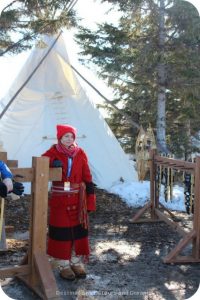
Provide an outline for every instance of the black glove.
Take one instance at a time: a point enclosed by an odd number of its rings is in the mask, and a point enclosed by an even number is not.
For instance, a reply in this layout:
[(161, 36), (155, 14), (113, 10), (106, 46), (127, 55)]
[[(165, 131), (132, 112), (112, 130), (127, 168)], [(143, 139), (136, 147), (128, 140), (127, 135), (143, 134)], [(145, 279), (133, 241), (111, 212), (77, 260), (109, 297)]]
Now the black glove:
[(63, 165), (62, 161), (58, 160), (54, 160), (52, 164), (52, 167), (57, 167), (55, 168), (62, 167)]
[(22, 183), (18, 182), (13, 182), (13, 188), (12, 193), (13, 193), (19, 196), (23, 194), (24, 190), (24, 187)]
[(4, 198), (5, 197), (7, 196), (7, 189), (6, 185), (2, 182), (0, 182), (0, 196)]

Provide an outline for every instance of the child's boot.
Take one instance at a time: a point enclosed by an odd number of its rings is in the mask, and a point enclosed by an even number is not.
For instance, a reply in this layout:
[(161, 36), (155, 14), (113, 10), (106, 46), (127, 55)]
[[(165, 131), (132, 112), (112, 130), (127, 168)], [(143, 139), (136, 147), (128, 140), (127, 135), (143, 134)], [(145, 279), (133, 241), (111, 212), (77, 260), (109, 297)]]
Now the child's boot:
[(87, 273), (86, 272), (85, 268), (84, 268), (83, 264), (79, 264), (77, 265), (71, 265), (71, 268), (73, 272), (74, 272), (76, 277), (79, 278), (86, 278)]
[(76, 277), (74, 272), (73, 271), (70, 267), (66, 267), (62, 269), (61, 268), (60, 275), (63, 279), (64, 279), (72, 281), (75, 280)]
[(61, 269), (60, 272), (60, 276), (64, 279), (72, 281), (75, 280), (76, 277), (74, 272), (73, 271), (70, 266), (69, 260), (60, 260), (60, 263), (59, 264)]

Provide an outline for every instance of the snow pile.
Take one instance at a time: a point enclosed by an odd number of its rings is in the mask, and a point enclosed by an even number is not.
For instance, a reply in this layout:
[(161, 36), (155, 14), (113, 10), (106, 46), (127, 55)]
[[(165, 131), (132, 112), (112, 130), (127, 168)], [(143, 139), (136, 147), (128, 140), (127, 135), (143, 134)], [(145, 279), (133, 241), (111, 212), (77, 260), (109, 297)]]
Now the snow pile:
[(119, 195), (129, 206), (137, 207), (141, 207), (144, 206), (147, 201), (149, 201), (150, 197), (150, 181), (136, 182), (131, 181), (131, 182), (122, 182), (114, 184), (109, 190), (111, 193)]
[[(150, 198), (150, 181), (136, 182), (130, 181), (132, 182), (118, 182), (113, 185), (109, 190), (110, 193), (116, 194), (120, 196), (128, 205), (136, 208), (139, 207), (143, 207)], [(160, 198), (160, 202), (166, 207), (171, 210), (181, 211), (185, 211), (184, 196), (184, 188), (176, 185), (173, 188), (173, 199), (166, 202), (165, 200), (164, 193), (164, 187), (162, 184), (161, 189)]]

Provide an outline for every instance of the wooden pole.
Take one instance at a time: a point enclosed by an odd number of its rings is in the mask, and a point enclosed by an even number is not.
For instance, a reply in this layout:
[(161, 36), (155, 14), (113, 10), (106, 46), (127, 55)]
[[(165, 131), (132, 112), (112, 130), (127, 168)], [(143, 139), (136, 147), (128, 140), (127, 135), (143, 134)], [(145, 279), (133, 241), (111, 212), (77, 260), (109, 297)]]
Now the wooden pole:
[(129, 220), (131, 223), (135, 223), (140, 222), (139, 219), (144, 213), (145, 211), (151, 207), (151, 205), (150, 201), (146, 203), (145, 206), (138, 211), (133, 218)]
[[(43, 299), (58, 299), (56, 293), (58, 290), (56, 282), (49, 262), (46, 253), (46, 245), (47, 225), (48, 203), (48, 192), (49, 170), (49, 158), (45, 157), (41, 157), (37, 158), (34, 157), (32, 161), (34, 179), (32, 183), (32, 202), (31, 211), (30, 234), (30, 244), (28, 256), (28, 265), (30, 265), (31, 273), (27, 276), (17, 276), (39, 295)], [(56, 177), (53, 173), (53, 177), (57, 178)]]
[[(61, 168), (54, 169), (56, 168), (49, 169), (49, 158), (45, 157), (35, 157), (32, 161), (32, 168), (11, 168), (12, 174), (21, 176), (18, 181), (23, 182), (32, 182), (32, 189), (31, 187), (32, 194), (30, 224), (29, 251), (20, 266), (9, 268), (4, 268), (0, 270), (0, 277), (2, 278), (16, 276), (20, 279), (43, 299), (60, 299), (60, 297), (56, 295), (58, 290), (57, 286), (46, 252), (47, 219), (48, 209), (48, 181), (56, 180), (60, 180), (62, 176), (62, 172)], [(7, 157), (6, 153), (0, 153), (0, 158), (5, 161)], [(12, 166), (12, 167), (17, 166), (17, 161), (10, 161)]]
[(1, 197), (0, 198), (1, 204), (0, 208), (1, 206), (0, 217), (0, 242), (2, 239), (3, 234), (2, 236), (3, 229), (4, 219), (4, 213), (5, 199)]
[[(33, 268), (35, 267), (33, 254), (37, 252), (42, 252), (46, 253), (46, 238), (47, 226), (47, 219), (48, 197), (48, 187), (49, 169), (49, 165), (48, 158), (37, 158), (33, 157), (32, 161), (32, 165), (35, 171), (35, 178), (32, 184), (32, 209), (30, 229), (30, 238), (31, 246), (29, 256), (29, 262)], [(31, 284), (35, 285), (38, 281), (38, 277), (35, 270), (30, 278)]]
[(0, 160), (5, 161), (3, 162), (7, 163), (7, 153), (5, 152), (0, 152)]
[[(190, 232), (182, 238), (172, 251), (162, 260), (166, 263), (170, 263), (179, 262), (179, 258), (178, 260), (177, 257), (177, 255), (190, 243), (195, 236), (195, 231), (193, 230)], [(191, 261), (192, 263), (193, 259), (192, 257), (185, 257), (183, 256), (180, 260), (183, 263), (187, 263)]]
[(158, 206), (158, 200), (156, 199), (155, 186), (155, 179), (156, 171), (154, 159), (156, 152), (155, 150), (151, 150), (150, 153), (150, 192), (151, 210), (151, 217), (153, 220), (157, 220), (158, 219), (155, 213), (155, 208), (159, 207)]
[[(0, 251), (6, 251), (7, 249), (6, 235), (5, 228), (4, 211), (4, 204), (5, 202), (4, 198), (1, 198), (1, 204), (0, 209), (1, 207), (0, 224)], [(0, 152), (0, 160), (1, 160), (7, 164), (7, 153), (5, 152)]]
[(196, 259), (200, 259), (200, 157), (196, 157), (195, 170), (195, 182), (194, 201), (194, 215), (193, 228), (196, 233), (196, 237), (193, 241), (193, 255), (194, 255)]
[(29, 280), (30, 286), (37, 287), (39, 281), (42, 286), (42, 289), (46, 299), (56, 298), (56, 291), (58, 290), (55, 279), (50, 266), (46, 253), (46, 246), (47, 224), (48, 202), (48, 191), (49, 169), (49, 158), (45, 157), (39, 158), (33, 158), (33, 167), (35, 170), (35, 179), (32, 185), (33, 203), (32, 211), (31, 234), (31, 250), (29, 260), (32, 267), (32, 271)]

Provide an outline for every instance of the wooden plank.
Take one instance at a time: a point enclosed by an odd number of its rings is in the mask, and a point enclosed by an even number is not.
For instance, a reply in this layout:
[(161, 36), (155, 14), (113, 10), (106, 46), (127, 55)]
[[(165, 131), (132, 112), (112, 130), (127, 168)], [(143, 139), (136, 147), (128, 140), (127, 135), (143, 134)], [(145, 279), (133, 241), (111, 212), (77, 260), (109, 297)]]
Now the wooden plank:
[(14, 176), (16, 180), (16, 181), (21, 182), (32, 182), (34, 180), (34, 176), (33, 172), (34, 174), (33, 168), (10, 168), (10, 169)]
[[(33, 174), (33, 169), (31, 168), (12, 168), (14, 167), (10, 168), (14, 176), (16, 176), (16, 180), (16, 181), (21, 182), (32, 182), (34, 177)], [(62, 179), (62, 168), (50, 168), (49, 171), (49, 181), (58, 181)], [(18, 178), (17, 176), (18, 174), (19, 176)]]
[(190, 173), (193, 169), (194, 171), (194, 166), (189, 164), (194, 164), (189, 162), (184, 162), (180, 164), (176, 163), (178, 164), (168, 162), (166, 161), (158, 160), (160, 161), (156, 161), (154, 162), (158, 165), (163, 165), (165, 167), (170, 167), (174, 169), (188, 170)]
[(0, 160), (5, 161), (3, 162), (7, 163), (7, 153), (5, 152), (0, 152)]
[(188, 232), (187, 232), (183, 229), (180, 227), (180, 225), (175, 222), (171, 220), (163, 213), (158, 209), (155, 209), (155, 211), (157, 215), (161, 220), (165, 222), (170, 226), (177, 231), (182, 235), (184, 236), (188, 234)]
[[(21, 168), (11, 167), (10, 169), (13, 174), (16, 178), (16, 181), (21, 182), (32, 182), (34, 178), (33, 173), (34, 173), (33, 168)], [(62, 179), (62, 168), (50, 168), (49, 171), (49, 181), (58, 181)], [(19, 175), (19, 177), (16, 176)]]
[(179, 160), (174, 159), (165, 157), (162, 157), (158, 155), (155, 155), (155, 163), (161, 165), (159, 164), (163, 165), (167, 165), (165, 166), (172, 164), (173, 164), (173, 168), (184, 168), (182, 169), (190, 171), (194, 170), (195, 166), (195, 163)]
[(162, 220), (149, 218), (141, 218), (133, 222), (132, 221), (132, 219), (130, 219), (130, 223), (136, 223), (136, 224), (143, 223), (149, 223), (164, 222)]
[(30, 274), (30, 265), (25, 265), (21, 266), (18, 266), (5, 268), (1, 268), (0, 271), (0, 278), (15, 277), (13, 276), (20, 275), (26, 275)]
[(50, 168), (49, 171), (49, 181), (58, 181), (62, 180), (62, 168)]
[(0, 253), (8, 250), (6, 238), (5, 225), (5, 220), (3, 220), (2, 232), (1, 236), (0, 245)]
[[(0, 220), (1, 220), (0, 229), (0, 251), (5, 251), (7, 250), (6, 235), (5, 228), (4, 211), (4, 199), (0, 197), (1, 201), (1, 213), (0, 211), (1, 215)], [(5, 152), (0, 152), (0, 160), (4, 161), (7, 165), (7, 153)]]
[(7, 160), (7, 164), (9, 168), (13, 167), (11, 168), (17, 168), (18, 166), (18, 161), (16, 160)]
[(197, 259), (192, 256), (176, 256), (175, 258), (169, 259), (171, 260), (166, 262), (164, 257), (163, 261), (166, 263), (181, 263), (179, 264), (188, 263), (199, 263), (200, 261), (200, 259)]
[(32, 157), (32, 165), (35, 171), (34, 177), (34, 181), (32, 183), (32, 196), (31, 213), (30, 236), (30, 242), (31, 248), (29, 252), (29, 258), (28, 260), (31, 265), (32, 269), (30, 279), (30, 283), (33, 287), (39, 284), (39, 280), (37, 272), (35, 268), (34, 253), (40, 251), (46, 254), (46, 242), (47, 224), (48, 202), (48, 189), (49, 167), (49, 158), (45, 157)]
[(58, 288), (49, 262), (47, 257), (45, 253), (37, 252), (38, 253), (34, 253), (34, 257), (37, 271), (40, 278), (41, 284), (42, 282), (42, 287), (44, 294), (45, 295), (47, 299), (58, 299), (56, 292), (58, 291)]
[[(1, 197), (0, 198), (0, 242), (2, 239), (3, 226), (5, 226), (4, 223), (4, 213), (5, 203), (5, 199)], [(5, 228), (4, 229), (5, 231)]]
[(171, 260), (174, 260), (179, 253), (188, 245), (195, 236), (196, 234), (194, 230), (191, 231), (191, 232), (186, 235), (183, 239), (181, 239), (174, 249), (162, 260), (166, 263), (169, 263), (173, 261)]
[(5, 199), (1, 197), (0, 198), (0, 252), (3, 251), (3, 252), (7, 250), (6, 234), (5, 229), (4, 211), (5, 205)]
[(196, 238), (193, 242), (193, 255), (194, 255), (196, 259), (200, 259), (200, 157), (196, 157), (195, 176), (195, 181), (194, 200), (194, 220), (193, 227), (196, 232)]
[(150, 188), (150, 193), (151, 211), (151, 218), (156, 221), (157, 217), (155, 213), (155, 207), (157, 207), (158, 203), (158, 199), (156, 199), (155, 182), (156, 171), (155, 164), (155, 160), (154, 158), (156, 154), (156, 152), (155, 150), (151, 150), (150, 155)]
[(133, 223), (137, 221), (140, 217), (142, 215), (143, 215), (144, 212), (149, 208), (150, 208), (151, 204), (150, 200), (148, 203), (146, 203), (144, 207), (139, 210), (133, 218), (128, 221), (132, 223)]
[(33, 189), (34, 196), (33, 203), (33, 216), (32, 249), (33, 252), (42, 251), (46, 252), (46, 243), (47, 223), (48, 201), (48, 189), (49, 167), (48, 157), (41, 157), (39, 158), (33, 158), (33, 165), (36, 170), (35, 179), (32, 185)]
[(176, 219), (176, 217), (174, 213), (173, 213), (167, 208), (162, 204), (159, 202), (159, 206), (162, 207), (163, 210), (167, 211), (167, 212), (171, 217)]
[(46, 298), (44, 294), (41, 291), (40, 287), (38, 286), (32, 286), (29, 281), (29, 279), (25, 276), (17, 276), (18, 280), (19, 279), (23, 282), (36, 294), (42, 299), (46, 300), (47, 299), (52, 300), (56, 299), (54, 300), (62, 300), (64, 299), (59, 296), (57, 296), (53, 298)]
[(29, 288), (37, 295), (42, 299), (45, 299), (43, 293), (41, 292), (40, 287), (36, 285), (34, 286), (32, 285), (30, 281), (29, 276), (19, 275), (15, 277), (17, 277), (20, 280)]

